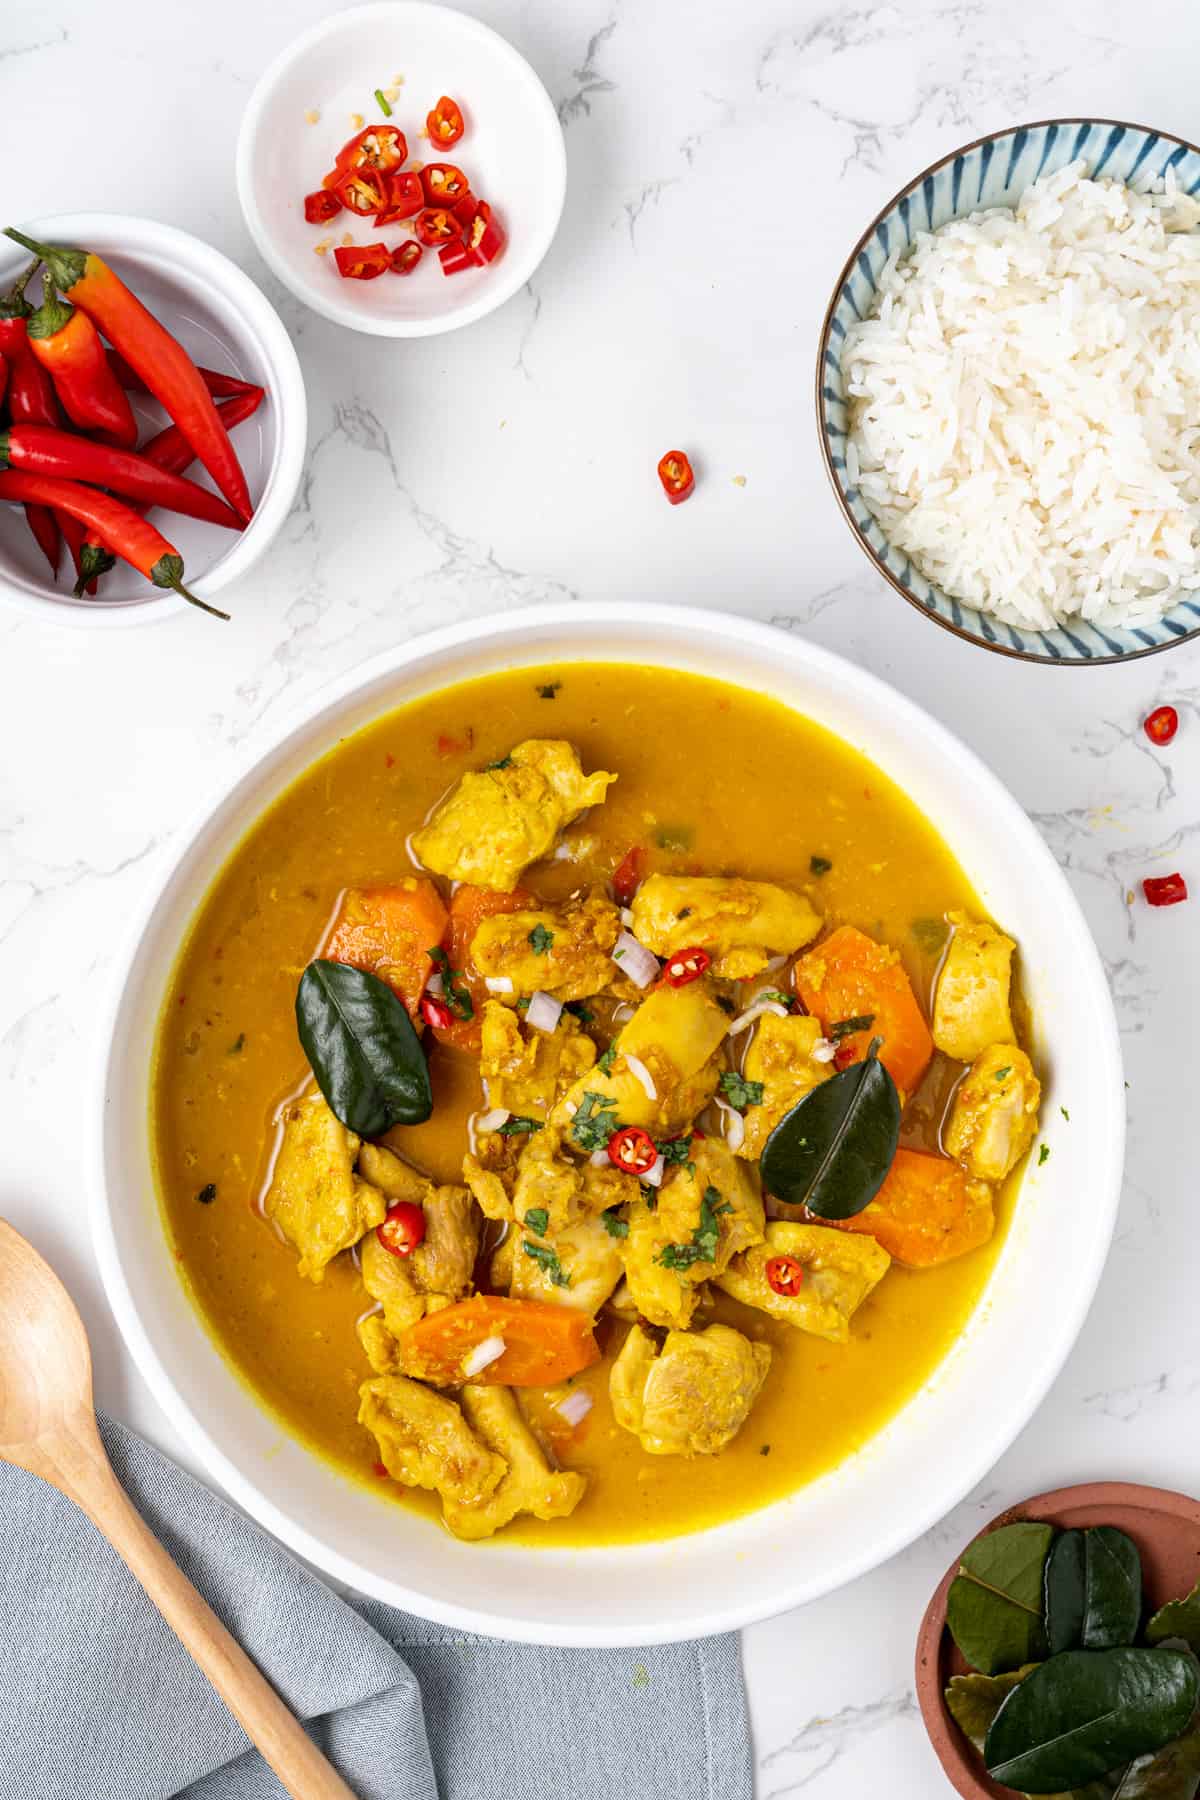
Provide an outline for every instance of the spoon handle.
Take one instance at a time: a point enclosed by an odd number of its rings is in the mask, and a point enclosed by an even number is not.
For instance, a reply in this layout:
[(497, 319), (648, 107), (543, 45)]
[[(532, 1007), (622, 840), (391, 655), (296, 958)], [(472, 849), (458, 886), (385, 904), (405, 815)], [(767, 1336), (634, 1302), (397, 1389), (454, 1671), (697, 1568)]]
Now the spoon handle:
[(352, 1791), (318, 1749), (260, 1671), (190, 1583), (132, 1505), (114, 1474), (91, 1418), (71, 1432), (68, 1454), (56, 1456), (60, 1484), (117, 1552), (294, 1800), (356, 1800)]

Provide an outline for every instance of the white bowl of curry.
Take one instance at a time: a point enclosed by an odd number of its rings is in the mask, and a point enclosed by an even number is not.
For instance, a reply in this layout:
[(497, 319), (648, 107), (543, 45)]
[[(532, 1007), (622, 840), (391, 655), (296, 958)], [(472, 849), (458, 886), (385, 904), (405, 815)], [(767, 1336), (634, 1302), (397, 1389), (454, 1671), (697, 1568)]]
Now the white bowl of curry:
[(1123, 1081), (1111, 1002), (1095, 948), (1068, 886), (1025, 814), (989, 772), (920, 709), (850, 664), (771, 628), (689, 608), (613, 605), (531, 610), (434, 633), (359, 669), (261, 750), (183, 837), (124, 958), (106, 1057), (95, 1231), (109, 1298), (143, 1374), (215, 1479), (294, 1550), (362, 1591), (456, 1627), (561, 1644), (641, 1643), (731, 1629), (827, 1592), (894, 1554), (963, 1497), (1028, 1421), (1073, 1344), (1098, 1281), (1116, 1213), (1123, 1149)]

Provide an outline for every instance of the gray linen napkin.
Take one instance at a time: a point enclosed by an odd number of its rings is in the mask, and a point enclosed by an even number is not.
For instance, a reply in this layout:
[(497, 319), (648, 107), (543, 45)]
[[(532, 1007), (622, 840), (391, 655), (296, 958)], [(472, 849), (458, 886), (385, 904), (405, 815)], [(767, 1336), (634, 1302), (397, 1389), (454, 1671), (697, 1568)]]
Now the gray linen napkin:
[[(664, 1800), (751, 1800), (749, 1735), (737, 1640), (730, 1637), (636, 1651), (584, 1651), (522, 1646), (451, 1632), (364, 1598), (345, 1603), (238, 1512), (119, 1425), (102, 1419), (102, 1435), (119, 1477), (150, 1526), (338, 1767), (361, 1800)], [(113, 1553), (76, 1509), (39, 1480), (0, 1463), (0, 1800), (280, 1800), (281, 1787)]]

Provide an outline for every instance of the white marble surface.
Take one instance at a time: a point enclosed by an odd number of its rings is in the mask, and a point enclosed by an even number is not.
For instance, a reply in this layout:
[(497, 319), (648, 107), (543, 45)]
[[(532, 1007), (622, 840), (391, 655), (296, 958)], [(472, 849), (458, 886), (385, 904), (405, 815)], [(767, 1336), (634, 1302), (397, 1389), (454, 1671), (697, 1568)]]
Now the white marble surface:
[[(845, 531), (819, 469), (810, 395), (815, 332), (841, 258), (877, 206), (926, 162), (988, 128), (1064, 113), (1122, 117), (1195, 136), (1200, 13), (1190, 1), (904, 0), (889, 5), (807, 1), (474, 0), (540, 69), (565, 121), (571, 181), (562, 232), (530, 289), (484, 323), (445, 339), (397, 346), (341, 332), (282, 297), (252, 252), (233, 195), (232, 153), (240, 110), (263, 63), (327, 1), (8, 0), (0, 13), (0, 211), (6, 219), (66, 209), (126, 209), (175, 221), (232, 253), (280, 304), (309, 380), (312, 446), (303, 494), (267, 568), (232, 594), (233, 626), (188, 616), (163, 627), (99, 637), (0, 616), (0, 1210), (47, 1251), (79, 1297), (96, 1346), (101, 1401), (170, 1449), (179, 1449), (120, 1348), (99, 1288), (83, 1224), (84, 1147), (73, 1122), (93, 1102), (94, 1026), (114, 940), (177, 825), (255, 735), (335, 673), (424, 626), (535, 600), (651, 595), (731, 607), (815, 638), (895, 682), (977, 747), (1034, 815), (1069, 874), (1104, 951), (1124, 1033), (1132, 1130), (1118, 1239), (1092, 1316), (1049, 1400), (977, 1494), (907, 1554), (842, 1594), (745, 1634), (762, 1800), (934, 1796), (944, 1789), (914, 1708), (910, 1657), (921, 1608), (954, 1548), (997, 1506), (1058, 1482), (1107, 1475), (1199, 1488), (1191, 1426), (1199, 1373), (1196, 1204), (1200, 1117), (1194, 1098), (1200, 882), (1193, 783), (1200, 772), (1200, 645), (1110, 671), (1025, 668), (961, 645), (920, 620), (877, 582)], [(686, 508), (664, 506), (653, 475), (657, 455), (676, 442), (692, 450), (701, 484)], [(1156, 914), (1125, 897), (1141, 875), (1177, 866), (1193, 880), (1194, 905)], [(1140, 736), (1140, 717), (1166, 697), (1180, 706), (1184, 729), (1165, 756)]]

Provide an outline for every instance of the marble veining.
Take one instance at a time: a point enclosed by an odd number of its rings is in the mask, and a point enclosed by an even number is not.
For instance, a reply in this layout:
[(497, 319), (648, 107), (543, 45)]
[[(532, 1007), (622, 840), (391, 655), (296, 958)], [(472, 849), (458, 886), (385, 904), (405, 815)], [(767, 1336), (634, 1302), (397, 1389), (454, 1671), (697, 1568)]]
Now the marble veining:
[[(350, 335), (304, 311), (261, 267), (240, 221), (232, 180), (232, 145), (249, 85), (286, 39), (320, 17), (330, 0), (290, 0), (251, 10), (227, 0), (164, 8), (154, 0), (9, 0), (0, 13), (0, 107), (9, 141), (28, 149), (0, 166), (2, 216), (117, 208), (170, 219), (233, 254), (272, 297), (299, 349), (309, 388), (312, 432), (305, 481), (272, 557), (231, 596), (231, 626), (200, 618), (98, 638), (0, 612), (0, 1212), (37, 1237), (77, 1292), (95, 1339), (101, 1400), (177, 1455), (180, 1444), (136, 1377), (107, 1318), (81, 1216), (88, 1147), (69, 1122), (94, 1068), (114, 949), (181, 822), (247, 750), (327, 681), (418, 629), (542, 599), (672, 598), (725, 607), (836, 649), (896, 684), (967, 740), (1026, 805), (1073, 885), (1098, 940), (1119, 1012), (1129, 1085), (1128, 1176), (1113, 1254), (1080, 1341), (1039, 1413), (974, 1494), (885, 1568), (827, 1599), (744, 1634), (762, 1799), (860, 1800), (867, 1792), (928, 1800), (945, 1790), (914, 1709), (911, 1662), (916, 1623), (953, 1551), (1002, 1505), (1049, 1486), (1104, 1475), (1196, 1489), (1194, 1296), (1200, 1279), (1195, 1193), (1200, 1137), (1193, 1076), (1200, 982), (1194, 906), (1152, 913), (1140, 899), (1140, 877), (1180, 867), (1200, 900), (1200, 645), (1116, 669), (1025, 669), (960, 644), (923, 622), (876, 578), (842, 524), (820, 468), (810, 400), (817, 329), (844, 255), (881, 204), (929, 162), (982, 132), (1049, 116), (1113, 116), (1194, 137), (1200, 12), (1186, 0), (1011, 7), (1005, 0), (741, 0), (741, 4), (469, 0), (541, 70), (566, 129), (570, 192), (559, 238), (529, 287), (489, 320), (444, 339), (397, 345)], [(700, 486), (685, 508), (662, 503), (653, 465), (675, 443), (693, 454)], [(49, 111), (74, 123), (86, 155), (38, 162)], [(1166, 753), (1147, 744), (1139, 721), (1164, 699), (1179, 707), (1183, 728)]]

